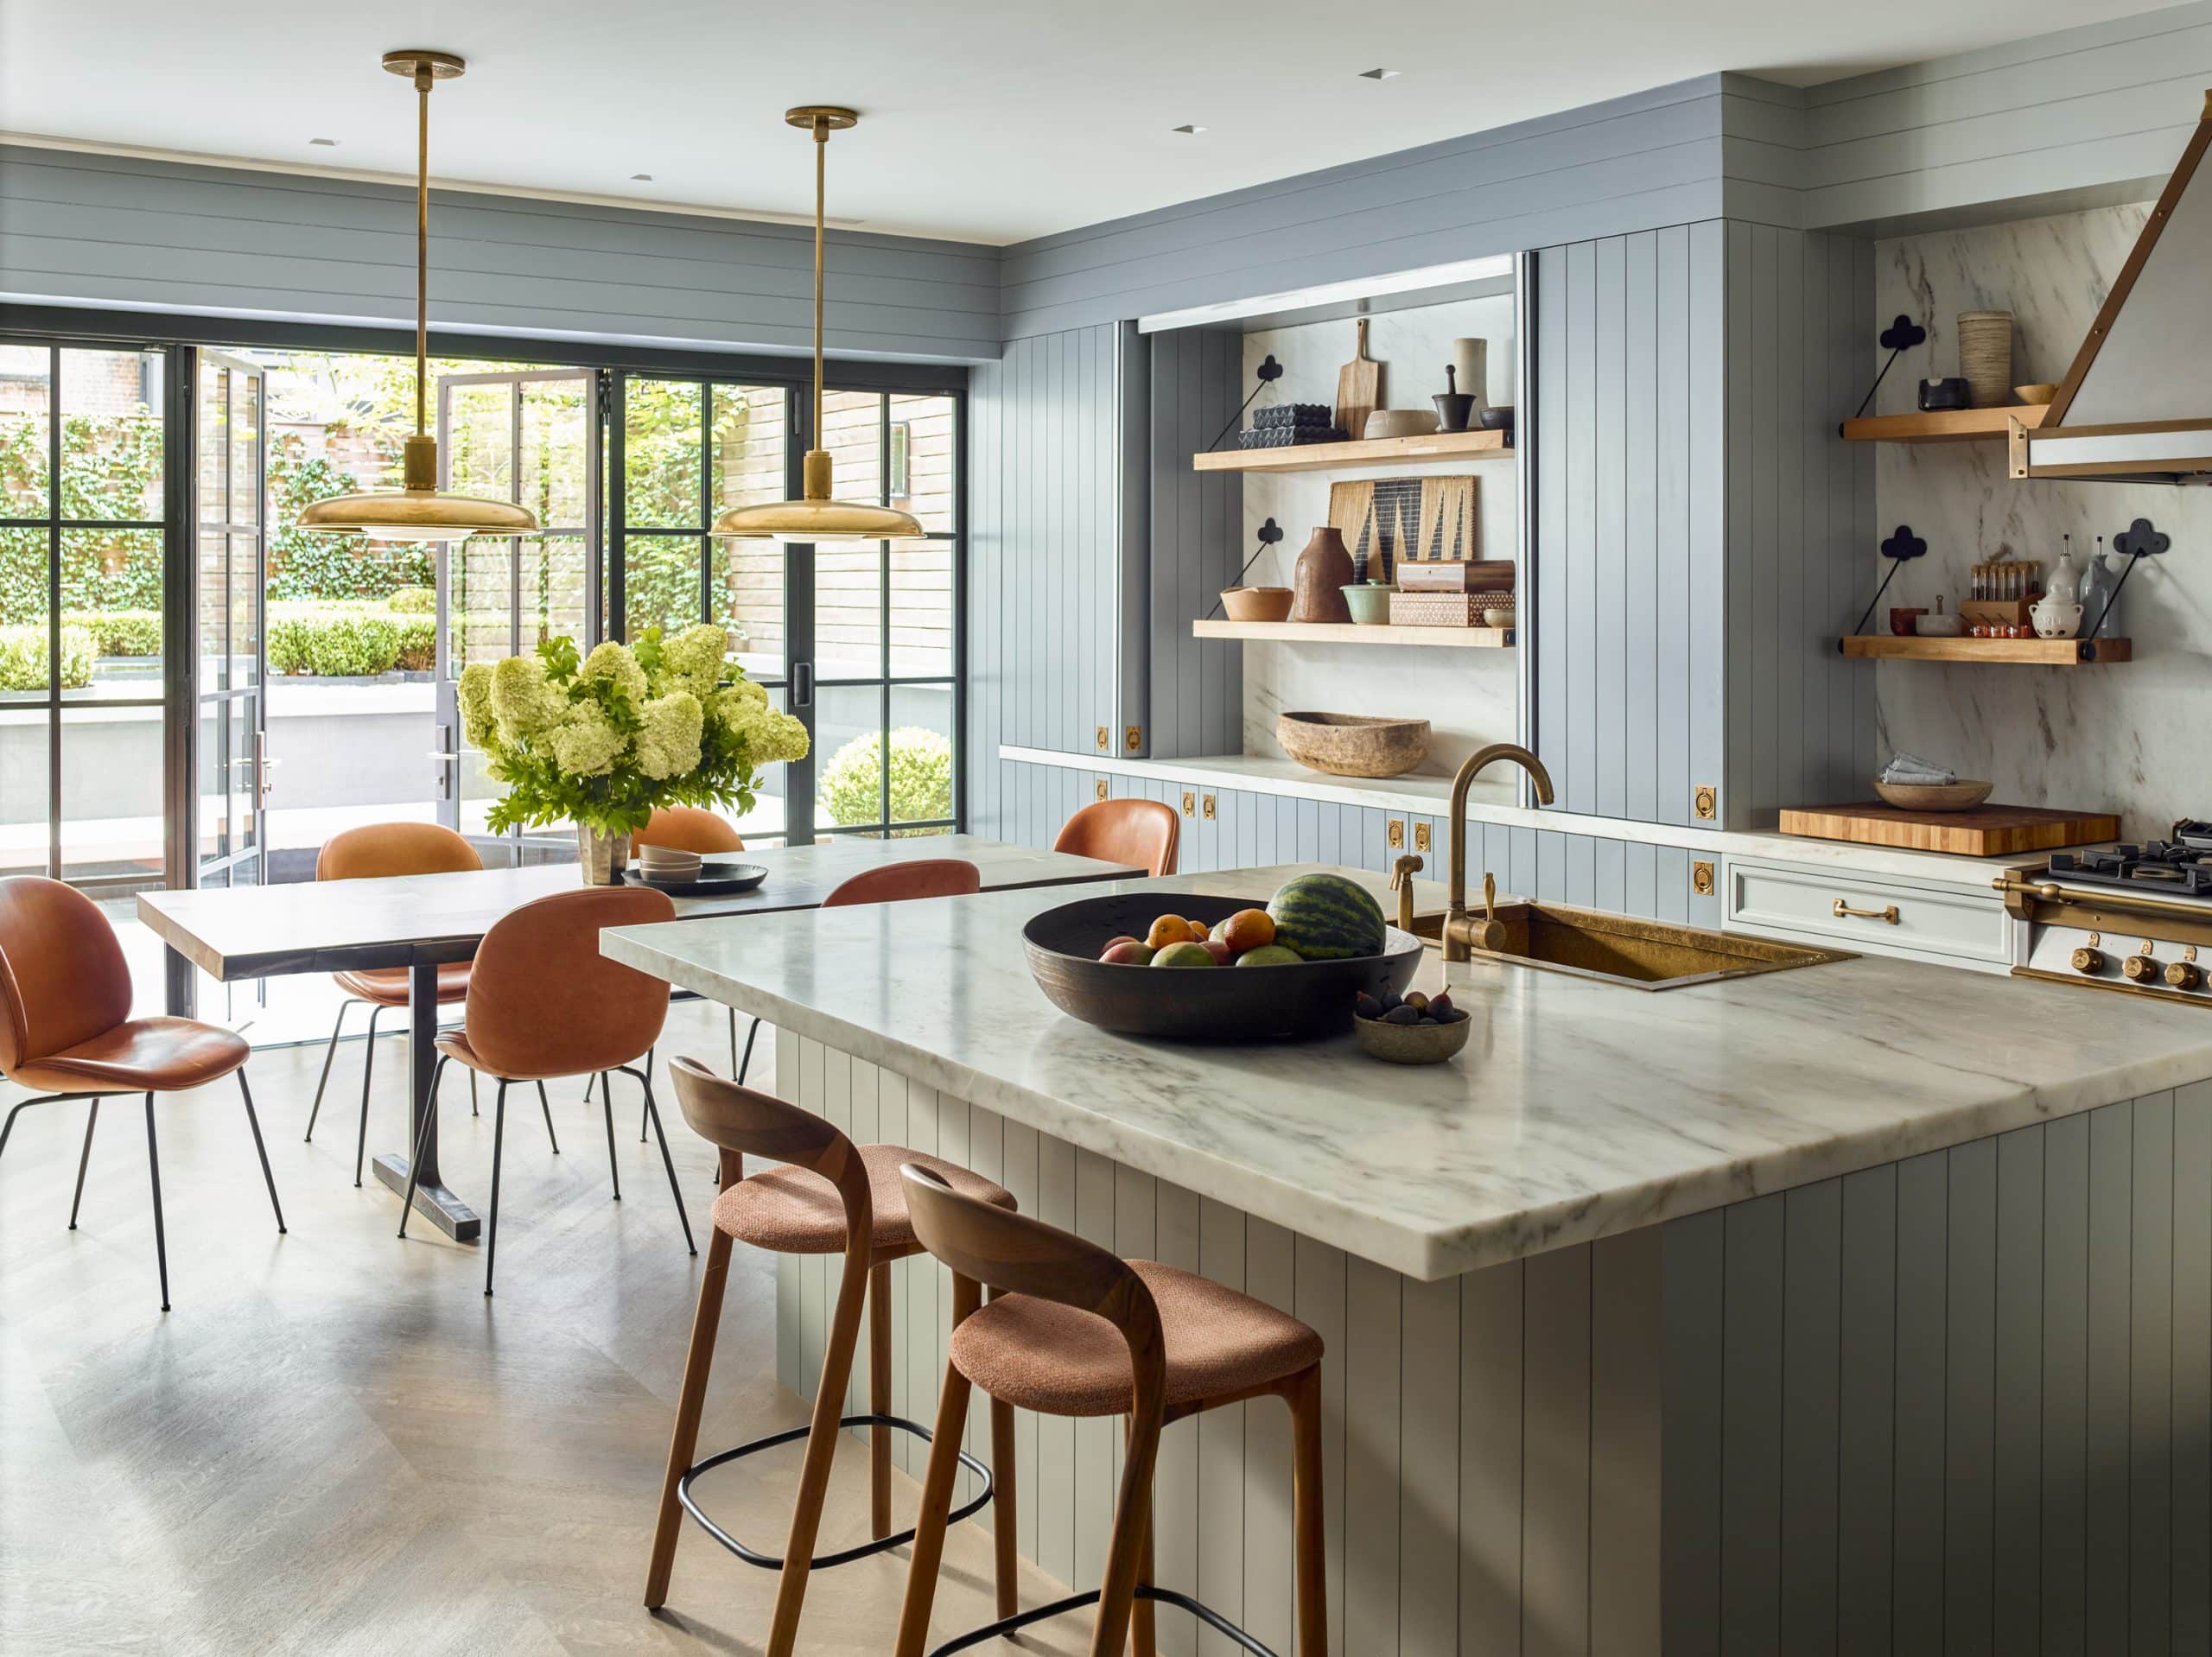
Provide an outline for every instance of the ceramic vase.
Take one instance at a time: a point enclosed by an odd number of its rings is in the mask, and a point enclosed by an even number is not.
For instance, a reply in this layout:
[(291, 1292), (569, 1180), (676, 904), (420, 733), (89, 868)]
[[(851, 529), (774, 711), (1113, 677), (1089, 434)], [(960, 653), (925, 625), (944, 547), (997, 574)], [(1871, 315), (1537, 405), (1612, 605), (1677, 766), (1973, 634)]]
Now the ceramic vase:
[(1961, 372), (1968, 383), (1971, 406), (1977, 408), (2003, 407), (2011, 399), (2013, 315), (2009, 310), (1965, 311), (1957, 316)]
[(1294, 575), (1294, 601), (1289, 619), (1300, 623), (1348, 623), (1351, 618), (1342, 589), (1355, 581), (1355, 564), (1338, 530), (1332, 525), (1317, 526), (1297, 559)]
[(606, 835), (588, 825), (577, 825), (580, 862), (585, 886), (614, 886), (623, 884), (623, 877), (629, 860), (629, 834)]

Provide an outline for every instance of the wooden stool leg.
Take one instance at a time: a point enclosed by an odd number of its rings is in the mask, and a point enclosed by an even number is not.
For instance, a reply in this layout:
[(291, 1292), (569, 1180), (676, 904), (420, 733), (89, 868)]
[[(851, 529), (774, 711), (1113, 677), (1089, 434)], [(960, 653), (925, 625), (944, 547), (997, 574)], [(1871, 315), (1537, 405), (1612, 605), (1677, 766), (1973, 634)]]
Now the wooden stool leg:
[[(879, 1416), (889, 1413), (892, 1400), (892, 1273), (889, 1262), (874, 1264), (869, 1276), (869, 1412)], [(871, 1538), (880, 1540), (891, 1533), (891, 1482), (892, 1463), (891, 1429), (879, 1425), (870, 1429)]]
[[(1132, 1602), (1130, 1624), (1130, 1650), (1133, 1657), (1157, 1657), (1154, 1603), (1140, 1597)], [(1143, 1529), (1138, 1584), (1149, 1586), (1154, 1583), (1154, 1560), (1151, 1499), (1148, 1493), (1143, 1509)], [(1125, 1418), (1125, 1451), (1129, 1424)]]
[(1153, 1482), (1160, 1426), (1156, 1398), (1149, 1419), (1133, 1417), (1099, 1604), (1089, 1657), (1122, 1657), (1131, 1631), (1136, 1586), (1146, 1574)]
[(957, 1368), (948, 1362), (942, 1387), (931, 1452), (925, 1475), (915, 1538), (910, 1547), (910, 1565), (895, 1648), (895, 1657), (923, 1657), (947, 1526), (963, 1428), (972, 1385)]
[[(649, 1609), (658, 1609), (665, 1603), (682, 1519), (677, 1485), (695, 1457), (700, 1421), (726, 1292), (732, 1241), (718, 1226), (712, 1230), (682, 1383), (651, 1558), (644, 1603)], [(734, 1161), (734, 1152), (721, 1152), (724, 1164)]]
[(1001, 1620), (1014, 1616), (1020, 1610), (1016, 1492), (1017, 1463), (1013, 1406), (995, 1399), (991, 1402), (993, 1498), (992, 1508), (996, 1584), (996, 1615)]
[(1327, 1638), (1320, 1372), (1317, 1365), (1293, 1381), (1287, 1394), (1294, 1434), (1294, 1482), (1295, 1590), (1299, 1657), (1326, 1657)]
[(767, 1649), (768, 1657), (791, 1657), (836, 1445), (843, 1400), (855, 1356), (869, 1271), (868, 1256), (849, 1250), (824, 1356), (823, 1366), (811, 1417), (805, 1457), (787, 1544)]

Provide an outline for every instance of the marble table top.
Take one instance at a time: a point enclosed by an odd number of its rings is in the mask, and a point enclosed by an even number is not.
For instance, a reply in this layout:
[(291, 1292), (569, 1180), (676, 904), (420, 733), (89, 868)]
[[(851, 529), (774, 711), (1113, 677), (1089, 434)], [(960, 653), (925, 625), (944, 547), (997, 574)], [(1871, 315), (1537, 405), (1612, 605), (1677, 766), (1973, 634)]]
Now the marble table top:
[[(1476, 1020), (1467, 1049), (1446, 1065), (1399, 1069), (1367, 1059), (1350, 1038), (1300, 1045), (1206, 1047), (1113, 1036), (1063, 1015), (1037, 989), (1024, 961), (1020, 927), (1065, 893), (1012, 891), (873, 908), (608, 930), (607, 955), (787, 1029), (1397, 1271), (1431, 1280), (2212, 1076), (2212, 1012), (1872, 956), (1657, 993), (1524, 967), (1483, 961), (1451, 967), (1453, 1000)], [(1208, 892), (1264, 898), (1302, 865), (1125, 883), (1111, 888)], [(1420, 908), (1441, 908), (1441, 887), (1418, 883)], [(1436, 988), (1444, 964), (1432, 953), (1420, 981)], [(1384, 895), (1385, 876), (1344, 869)]]
[[(165, 942), (219, 981), (296, 973), (430, 964), (470, 959), (488, 926), (523, 902), (579, 886), (578, 866), (572, 860), (511, 868), (244, 888), (152, 892), (138, 895), (139, 917)], [(887, 841), (838, 835), (810, 846), (747, 851), (737, 856), (770, 869), (767, 879), (749, 893), (673, 899), (679, 917), (752, 917), (816, 908), (836, 886), (862, 870), (915, 858), (958, 857), (977, 863), (986, 891), (1100, 880), (1141, 873), (1134, 867), (963, 835), (918, 836)]]

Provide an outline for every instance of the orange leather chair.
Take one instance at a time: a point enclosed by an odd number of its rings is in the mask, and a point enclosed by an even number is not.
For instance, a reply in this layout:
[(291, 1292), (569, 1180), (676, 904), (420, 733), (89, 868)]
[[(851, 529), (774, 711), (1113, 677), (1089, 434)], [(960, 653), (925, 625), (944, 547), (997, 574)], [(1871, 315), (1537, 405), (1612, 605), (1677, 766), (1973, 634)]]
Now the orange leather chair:
[(1101, 801), (1078, 809), (1065, 824), (1052, 848), (1057, 852), (1144, 867), (1154, 879), (1174, 874), (1177, 869), (1180, 822), (1176, 812), (1164, 803), (1140, 798), (1118, 798)]
[[(317, 860), (318, 881), (481, 870), (482, 859), (461, 835), (436, 823), (392, 822), (366, 825), (340, 832), (323, 845)], [(356, 1004), (371, 1006), (364, 1070), (353, 1184), (360, 1187), (378, 1020), (384, 1010), (404, 1010), (409, 996), (408, 969), (395, 968), (340, 972), (333, 979), (348, 996), (340, 1006), (304, 1136), (310, 1142), (346, 1013)], [(462, 1002), (467, 993), (471, 964), (459, 962), (438, 968), (438, 1000), (442, 1006)]]
[[(505, 1097), (510, 1084), (537, 1082), (543, 1108), (545, 1080), (595, 1073), (604, 1103), (614, 1200), (620, 1200), (608, 1074), (619, 1070), (641, 1082), (648, 1119), (661, 1133), (648, 1074), (632, 1067), (656, 1044), (670, 1002), (667, 983), (609, 959), (599, 951), (601, 930), (674, 920), (674, 905), (665, 894), (641, 886), (582, 888), (536, 899), (509, 912), (486, 930), (474, 957), (461, 1028), (440, 1034), (430, 1090), (432, 1099), (413, 1158), (398, 1235), (403, 1237), (428, 1136), (435, 1131), (436, 1088), (449, 1061), (497, 1082), (492, 1186), (485, 1231), (486, 1295), (492, 1294), (499, 1204)], [(662, 1156), (690, 1253), (697, 1253), (664, 1133), (660, 1135)]]
[(143, 1092), (162, 1311), (170, 1310), (154, 1106), (154, 1095), (195, 1089), (236, 1074), (280, 1234), (286, 1229), (244, 1069), (251, 1050), (238, 1034), (213, 1025), (170, 1017), (131, 1019), (132, 986), (127, 963), (108, 919), (86, 896), (58, 880), (25, 876), (0, 879), (0, 1074), (41, 1095), (15, 1103), (0, 1126), (0, 1154), (20, 1113), (33, 1105), (83, 1099), (91, 1102), (68, 1226), (75, 1228), (99, 1101), (111, 1095)]
[(657, 808), (645, 827), (632, 835), (632, 848), (652, 845), (713, 855), (744, 850), (744, 842), (734, 828), (725, 819), (710, 810), (679, 805)]
[(980, 873), (976, 864), (959, 859), (926, 859), (887, 865), (861, 873), (842, 882), (823, 899), (822, 908), (892, 902), (943, 896), (971, 894), (980, 891)]

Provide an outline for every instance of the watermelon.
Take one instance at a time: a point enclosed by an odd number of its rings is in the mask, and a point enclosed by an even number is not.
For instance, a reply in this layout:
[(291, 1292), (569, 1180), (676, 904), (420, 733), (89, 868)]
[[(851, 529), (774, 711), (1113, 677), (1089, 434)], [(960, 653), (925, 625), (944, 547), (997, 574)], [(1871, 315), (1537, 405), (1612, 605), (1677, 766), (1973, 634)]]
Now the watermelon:
[(1386, 924), (1381, 905), (1364, 886), (1338, 874), (1316, 873), (1297, 877), (1278, 889), (1267, 907), (1276, 925), (1276, 941), (1310, 962), (1381, 955), (1386, 942)]

